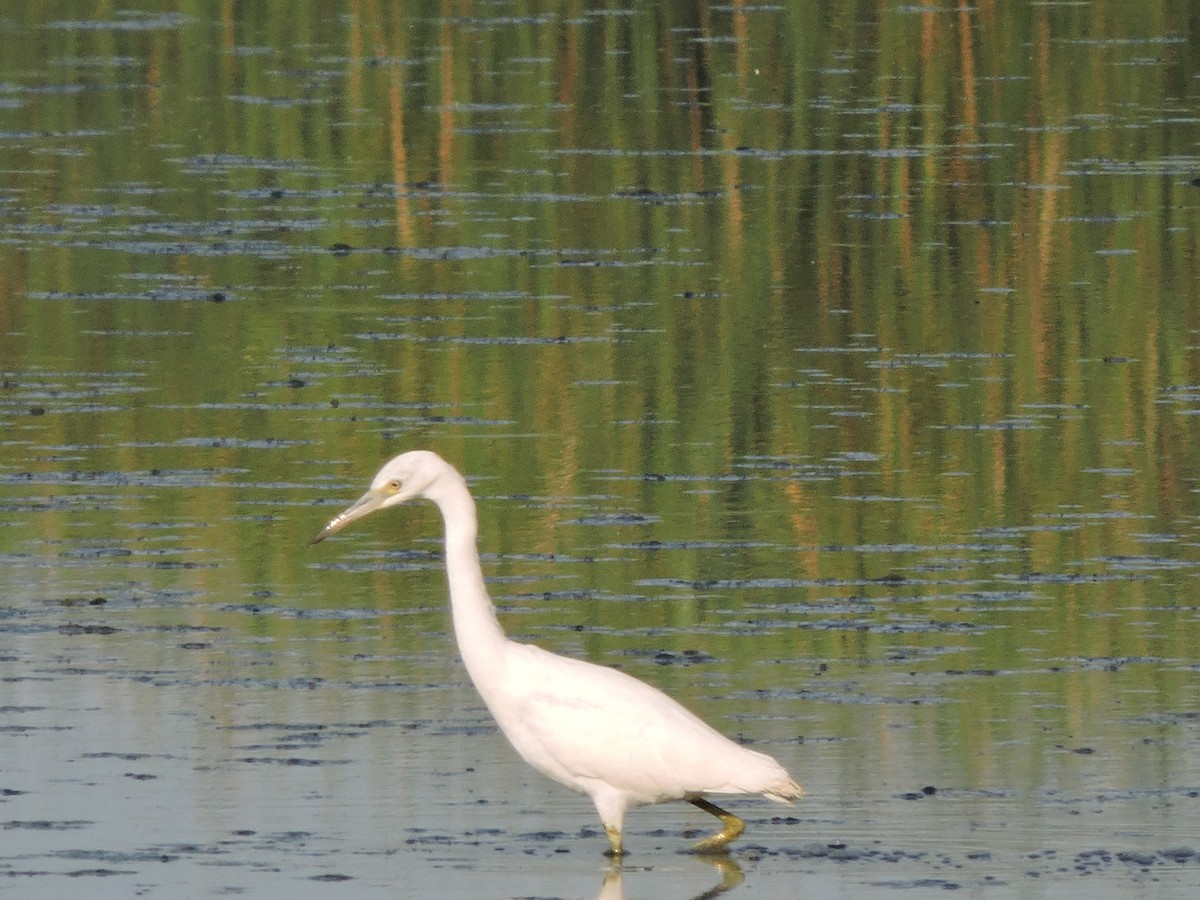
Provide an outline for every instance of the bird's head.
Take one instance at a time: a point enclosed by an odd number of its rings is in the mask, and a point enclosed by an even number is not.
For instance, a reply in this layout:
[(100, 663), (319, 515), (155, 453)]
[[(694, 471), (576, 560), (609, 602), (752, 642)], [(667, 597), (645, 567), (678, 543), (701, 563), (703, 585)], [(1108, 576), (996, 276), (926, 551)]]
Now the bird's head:
[(418, 498), (434, 499), (430, 493), (448, 472), (457, 474), (453, 468), (436, 454), (430, 451), (409, 451), (393, 458), (378, 471), (366, 493), (330, 521), (310, 542), (315, 544), (349, 524), (376, 511), (399, 505)]

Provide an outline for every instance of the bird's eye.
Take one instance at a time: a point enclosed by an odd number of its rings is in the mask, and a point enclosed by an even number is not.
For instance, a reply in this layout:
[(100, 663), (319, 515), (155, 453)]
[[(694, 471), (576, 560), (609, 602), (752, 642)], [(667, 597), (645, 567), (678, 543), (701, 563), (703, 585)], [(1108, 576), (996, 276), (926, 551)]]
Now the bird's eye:
[(394, 494), (399, 492), (401, 487), (401, 483), (399, 479), (393, 479), (387, 483), (386, 490), (390, 493)]

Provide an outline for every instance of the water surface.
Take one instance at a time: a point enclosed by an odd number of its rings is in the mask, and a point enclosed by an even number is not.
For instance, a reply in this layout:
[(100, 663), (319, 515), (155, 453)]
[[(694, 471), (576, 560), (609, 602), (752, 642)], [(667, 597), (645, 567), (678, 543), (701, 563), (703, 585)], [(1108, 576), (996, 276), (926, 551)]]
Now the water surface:
[[(297, 3), (241, 10), (205, 4), (64, 14), (31, 6), (0, 20), (0, 868), (0, 890), (19, 897), (224, 895), (521, 897), (894, 896), (948, 889), (986, 898), (1191, 896), (1200, 884), (1200, 661), (1197, 313), (1200, 152), (1194, 27), (1174, 4), (1038, 3), (1025, 8), (671, 3), (610, 8)], [(810, 791), (795, 808), (735, 799), (749, 826), (724, 869), (679, 853), (709, 821), (683, 804), (631, 813), (626, 865), (610, 871), (592, 804), (540, 779), (511, 753), (464, 676), (450, 637), (436, 513), (419, 507), (369, 521), (314, 549), (305, 542), (393, 454), (417, 446), (436, 449), (467, 472), (479, 501), (485, 570), (511, 636), (628, 671), (669, 691), (718, 727), (779, 758)]]

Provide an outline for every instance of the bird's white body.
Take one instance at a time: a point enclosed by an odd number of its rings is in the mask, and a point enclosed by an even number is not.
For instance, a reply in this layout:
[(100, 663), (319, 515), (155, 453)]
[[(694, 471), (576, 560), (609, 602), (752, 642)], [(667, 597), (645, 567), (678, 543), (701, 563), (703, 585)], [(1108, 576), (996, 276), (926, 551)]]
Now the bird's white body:
[(505, 653), (504, 671), (486, 688), (475, 682), (499, 726), (521, 756), (539, 772), (592, 798), (605, 824), (619, 827), (626, 810), (632, 807), (706, 794), (762, 794), (785, 801), (797, 791), (787, 773), (774, 759), (731, 742), (664, 693), (620, 671), (554, 654), (535, 646), (511, 643)]
[(466, 482), (452, 466), (430, 451), (413, 451), (394, 458), (380, 470), (366, 496), (332, 521), (314, 541), (367, 513), (420, 496), (436, 503), (445, 524), (446, 560), (454, 629), (459, 650), (471, 679), (500, 728), (523, 759), (542, 774), (593, 799), (616, 854), (622, 852), (620, 836), (625, 812), (631, 807), (684, 798), (739, 826), (707, 849), (721, 848), (740, 831), (740, 821), (698, 798), (705, 794), (760, 794), (780, 802), (791, 802), (804, 792), (775, 759), (729, 740), (663, 692), (618, 670), (555, 654), (538, 647), (509, 640), (501, 629), (485, 586), (477, 548), (477, 516)]

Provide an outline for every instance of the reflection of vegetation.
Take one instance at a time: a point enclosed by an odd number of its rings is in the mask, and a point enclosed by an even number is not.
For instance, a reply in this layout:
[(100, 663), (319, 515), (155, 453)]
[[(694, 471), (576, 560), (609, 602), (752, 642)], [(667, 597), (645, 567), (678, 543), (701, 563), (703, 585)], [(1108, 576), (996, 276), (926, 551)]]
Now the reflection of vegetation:
[[(609, 662), (652, 641), (732, 659), (733, 693), (773, 680), (797, 691), (809, 682), (798, 656), (869, 674), (888, 658), (930, 680), (947, 668), (999, 670), (999, 676), (937, 682), (924, 726), (961, 735), (971, 765), (1030, 717), (1074, 730), (1109, 702), (1153, 709), (1178, 705), (1186, 672), (1137, 659), (1192, 660), (1196, 625), (1188, 604), (1198, 494), (1192, 490), (1197, 279), (1197, 204), (1177, 161), (1194, 155), (1194, 47), (1179, 3), (929, 10), (869, 4), (744, 8), (672, 3), (621, 16), (513, 3), (501, 20), (472, 4), (350, 3), (344, 15), (304, 1), (283, 5), (183, 3), (180, 16), (85, 28), (43, 23), (41, 5), (21, 5), (0, 27), (5, 226), (0, 251), (0, 414), (16, 454), (4, 471), (213, 471), (200, 485), (101, 485), (94, 505), (28, 513), (29, 528), (0, 529), (0, 547), (27, 552), (30, 532), (46, 542), (113, 541), (219, 567), (105, 569), (102, 577), (197, 590), (216, 605), (269, 589), (289, 607), (385, 605), (399, 590), (423, 598), (426, 633), (442, 627), (438, 574), (313, 570), (298, 547), (322, 516), (297, 502), (351, 495), (331, 475), (355, 482), (399, 447), (434, 443), (482, 480), (484, 545), (534, 631), (561, 626), (563, 648)], [(394, 652), (444, 645), (388, 617), (341, 623)], [(663, 667), (661, 684), (713, 703), (690, 669)], [(573, 525), (591, 512), (647, 515), (653, 525)], [(350, 662), (318, 651), (285, 664), (325, 674)], [(263, 635), (307, 635), (303, 619), (263, 616)], [(816, 729), (842, 733), (863, 713), (835, 706)], [(1078, 665), (1097, 657), (1135, 660), (1114, 678)], [(994, 603), (971, 594), (1016, 586), (1028, 594)], [(985, 630), (949, 634), (934, 628), (965, 620)], [(136, 529), (147, 521), (180, 525), (149, 537)], [(583, 597), (536, 602), (564, 585)], [(766, 574), (803, 583), (744, 586)], [(70, 587), (95, 574), (56, 573)], [(628, 549), (653, 538), (669, 549)]]

